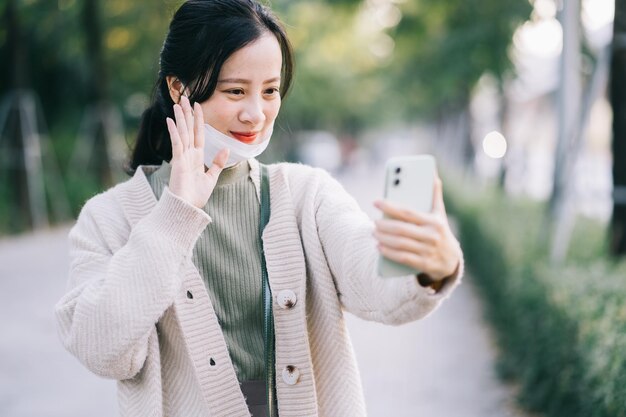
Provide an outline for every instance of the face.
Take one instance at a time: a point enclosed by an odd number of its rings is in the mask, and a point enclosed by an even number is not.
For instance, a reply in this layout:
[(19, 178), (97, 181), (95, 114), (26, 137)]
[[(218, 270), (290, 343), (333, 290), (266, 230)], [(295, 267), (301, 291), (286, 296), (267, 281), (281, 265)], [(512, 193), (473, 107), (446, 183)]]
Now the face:
[(280, 108), (281, 100), (279, 88), (282, 64), (282, 56), (280, 46), (275, 36), (270, 33), (266, 33), (252, 43), (232, 54), (225, 62), (220, 72), (216, 89), (213, 95), (206, 101), (201, 104), (204, 116), (204, 121), (223, 133), (247, 144), (253, 144), (261, 142), (272, 128)]

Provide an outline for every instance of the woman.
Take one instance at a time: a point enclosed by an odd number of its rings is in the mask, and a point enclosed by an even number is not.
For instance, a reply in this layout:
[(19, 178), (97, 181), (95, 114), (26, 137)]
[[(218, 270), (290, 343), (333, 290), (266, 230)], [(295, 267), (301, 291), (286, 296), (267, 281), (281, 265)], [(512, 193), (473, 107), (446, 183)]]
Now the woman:
[[(314, 416), (365, 416), (365, 409), (358, 371), (341, 311), (345, 310), (365, 319), (398, 324), (424, 317), (458, 284), (462, 266), (461, 250), (447, 223), (438, 181), (433, 212), (422, 214), (405, 211), (385, 201), (376, 206), (391, 218), (373, 224), (335, 180), (322, 170), (286, 163), (262, 166), (254, 158), (267, 147), (281, 103), (292, 79), (292, 51), (283, 29), (271, 12), (252, 0), (194, 0), (185, 2), (174, 16), (162, 50), (154, 104), (145, 112), (131, 161), (134, 177), (87, 202), (70, 234), (71, 260), (69, 290), (56, 306), (61, 338), (66, 348), (94, 373), (117, 380), (121, 415), (128, 416)], [(382, 279), (375, 274), (378, 251), (390, 258), (425, 272), (417, 276)]]

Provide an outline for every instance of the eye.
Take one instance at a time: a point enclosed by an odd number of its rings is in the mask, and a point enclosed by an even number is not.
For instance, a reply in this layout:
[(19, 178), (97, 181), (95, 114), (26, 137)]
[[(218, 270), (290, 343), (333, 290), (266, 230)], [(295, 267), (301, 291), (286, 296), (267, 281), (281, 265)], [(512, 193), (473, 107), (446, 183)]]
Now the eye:
[(243, 89), (231, 89), (225, 91), (226, 93), (235, 96), (240, 96), (244, 95), (244, 93)]
[(275, 95), (279, 94), (280, 91), (278, 87), (273, 87), (266, 89), (264, 93), (268, 95)]

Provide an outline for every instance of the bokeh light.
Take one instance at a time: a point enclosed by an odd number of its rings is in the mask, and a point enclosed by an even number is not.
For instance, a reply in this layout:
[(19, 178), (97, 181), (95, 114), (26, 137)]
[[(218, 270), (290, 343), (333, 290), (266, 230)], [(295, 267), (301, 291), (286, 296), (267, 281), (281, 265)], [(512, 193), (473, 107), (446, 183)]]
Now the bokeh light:
[(507, 149), (507, 143), (505, 137), (501, 133), (496, 131), (492, 131), (485, 136), (482, 143), (483, 149), (486, 155), (492, 158), (497, 159), (503, 158), (506, 153)]

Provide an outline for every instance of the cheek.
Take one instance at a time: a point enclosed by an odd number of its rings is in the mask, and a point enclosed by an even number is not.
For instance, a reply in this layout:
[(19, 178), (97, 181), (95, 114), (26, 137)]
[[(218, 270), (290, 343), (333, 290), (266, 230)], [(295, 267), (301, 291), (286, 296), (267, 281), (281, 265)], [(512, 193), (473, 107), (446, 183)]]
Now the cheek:
[(274, 100), (276, 101), (272, 101), (266, 112), (266, 115), (267, 119), (273, 121), (278, 116), (281, 105), (281, 100)]
[(217, 97), (213, 97), (212, 99), (202, 104), (203, 115), (204, 117), (204, 122), (211, 125), (219, 130), (223, 125), (227, 125), (232, 118), (236, 116), (236, 109), (234, 109), (233, 103), (226, 100), (221, 100)]

